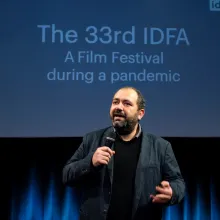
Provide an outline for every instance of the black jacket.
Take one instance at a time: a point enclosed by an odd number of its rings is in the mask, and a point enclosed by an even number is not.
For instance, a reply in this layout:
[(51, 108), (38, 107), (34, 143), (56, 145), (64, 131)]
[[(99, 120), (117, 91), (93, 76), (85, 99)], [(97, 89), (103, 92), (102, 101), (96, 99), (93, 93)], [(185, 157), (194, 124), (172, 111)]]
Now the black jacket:
[[(162, 219), (162, 205), (153, 204), (149, 196), (156, 193), (155, 188), (163, 179), (169, 181), (173, 191), (173, 196), (169, 204), (165, 205), (171, 205), (178, 204), (183, 199), (185, 191), (185, 184), (183, 179), (177, 162), (170, 143), (164, 139), (148, 133), (143, 133), (140, 156), (139, 159), (136, 172), (135, 185), (135, 192), (133, 198), (133, 204), (132, 215), (134, 220), (158, 220)], [(110, 160), (108, 165), (101, 168), (94, 168), (91, 163), (93, 154), (97, 148), (104, 145), (105, 139), (111, 131), (112, 127), (110, 127), (100, 130), (91, 132), (85, 135), (81, 144), (74, 154), (66, 164), (63, 169), (63, 183), (68, 186), (74, 186), (80, 189), (82, 193), (80, 208), (80, 220), (102, 220), (106, 219), (108, 209), (111, 195), (111, 186), (113, 174), (113, 160)]]

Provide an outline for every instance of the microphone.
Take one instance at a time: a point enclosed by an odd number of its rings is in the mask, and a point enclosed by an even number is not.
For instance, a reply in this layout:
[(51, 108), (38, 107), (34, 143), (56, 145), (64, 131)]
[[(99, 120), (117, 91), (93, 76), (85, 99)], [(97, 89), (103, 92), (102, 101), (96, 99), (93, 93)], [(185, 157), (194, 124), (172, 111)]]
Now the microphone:
[(105, 138), (105, 142), (104, 146), (106, 146), (110, 148), (111, 150), (112, 148), (112, 146), (115, 141), (116, 135), (116, 133), (114, 132), (112, 132), (109, 134), (110, 135)]
[[(104, 140), (106, 141), (102, 141), (103, 146), (110, 147), (108, 148), (112, 149), (112, 146), (115, 141), (116, 135), (116, 133), (112, 131), (110, 133), (109, 131), (107, 138), (106, 136)], [(104, 164), (100, 164), (96, 166), (92, 166), (97, 170), (100, 170), (106, 166)]]

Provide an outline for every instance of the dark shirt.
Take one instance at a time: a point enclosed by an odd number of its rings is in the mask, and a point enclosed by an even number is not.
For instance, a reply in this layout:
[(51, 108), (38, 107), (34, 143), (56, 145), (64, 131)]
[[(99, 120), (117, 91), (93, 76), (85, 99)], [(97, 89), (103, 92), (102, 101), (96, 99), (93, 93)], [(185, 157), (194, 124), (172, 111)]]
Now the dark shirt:
[(135, 173), (139, 156), (141, 141), (141, 134), (130, 141), (124, 141), (118, 137), (115, 142), (114, 151), (115, 149), (113, 176), (112, 191), (109, 209), (108, 216), (107, 220), (113, 220), (118, 219), (123, 220), (127, 220), (131, 219), (132, 203), (133, 202)]

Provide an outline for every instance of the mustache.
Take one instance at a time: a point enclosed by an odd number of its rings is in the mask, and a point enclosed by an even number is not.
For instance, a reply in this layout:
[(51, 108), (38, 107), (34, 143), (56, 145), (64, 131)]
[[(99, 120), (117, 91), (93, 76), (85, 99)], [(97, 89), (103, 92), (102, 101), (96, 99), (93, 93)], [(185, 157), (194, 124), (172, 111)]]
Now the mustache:
[(126, 114), (122, 112), (119, 110), (115, 110), (113, 113), (113, 117), (118, 116), (118, 117), (122, 117), (126, 118)]

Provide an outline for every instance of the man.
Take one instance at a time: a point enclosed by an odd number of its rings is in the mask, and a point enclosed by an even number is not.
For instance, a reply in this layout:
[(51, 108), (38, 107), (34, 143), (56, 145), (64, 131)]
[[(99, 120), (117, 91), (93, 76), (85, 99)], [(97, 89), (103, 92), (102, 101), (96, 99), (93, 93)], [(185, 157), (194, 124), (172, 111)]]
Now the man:
[[(143, 117), (145, 113), (145, 101), (140, 91), (132, 87), (123, 87), (117, 91), (113, 98), (110, 110), (110, 115), (112, 122), (112, 126), (88, 133), (83, 138), (82, 143), (64, 167), (63, 172), (63, 181), (65, 185), (79, 187), (82, 192), (80, 212), (80, 219), (103, 220), (145, 220), (162, 220), (162, 207), (177, 204), (183, 199), (185, 191), (185, 184), (175, 157), (170, 143), (164, 139), (148, 133), (144, 132), (139, 122)], [(106, 137), (112, 134), (113, 131), (116, 134), (115, 141), (112, 148), (105, 146)]]

